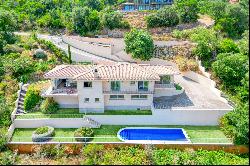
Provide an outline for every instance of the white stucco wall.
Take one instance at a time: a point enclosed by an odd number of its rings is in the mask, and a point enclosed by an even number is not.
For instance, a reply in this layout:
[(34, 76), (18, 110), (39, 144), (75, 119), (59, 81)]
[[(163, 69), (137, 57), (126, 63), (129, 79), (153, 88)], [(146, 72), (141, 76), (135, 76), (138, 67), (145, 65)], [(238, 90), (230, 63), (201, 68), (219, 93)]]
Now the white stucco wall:
[(79, 107), (78, 102), (78, 97), (76, 96), (71, 95), (70, 97), (70, 95), (66, 95), (56, 96), (54, 94), (53, 98), (59, 105), (62, 108), (77, 108)]
[(131, 95), (130, 94), (124, 95), (124, 100), (110, 100), (109, 94), (104, 96), (104, 101), (105, 109), (121, 110), (125, 109), (134, 110), (138, 108), (143, 109), (151, 109), (151, 106), (153, 102), (153, 96), (152, 94), (148, 95), (146, 100), (131, 100)]
[[(92, 81), (92, 87), (88, 88), (84, 88), (84, 81), (78, 81), (77, 84), (78, 93), (79, 105), (79, 110), (82, 112), (86, 111), (91, 112), (103, 112), (104, 110), (104, 102), (103, 93), (102, 82), (100, 81)], [(85, 102), (85, 98), (89, 98), (89, 102)], [(95, 102), (95, 98), (99, 98), (99, 102)]]
[[(87, 116), (103, 125), (192, 125), (201, 126), (218, 125), (218, 119), (230, 110), (155, 110), (152, 115), (89, 115)], [(25, 119), (27, 120), (21, 119), (15, 119), (14, 124), (16, 128), (35, 128), (46, 125), (49, 125), (56, 128), (75, 128), (82, 127), (84, 124), (82, 118), (69, 118), (67, 119)]]

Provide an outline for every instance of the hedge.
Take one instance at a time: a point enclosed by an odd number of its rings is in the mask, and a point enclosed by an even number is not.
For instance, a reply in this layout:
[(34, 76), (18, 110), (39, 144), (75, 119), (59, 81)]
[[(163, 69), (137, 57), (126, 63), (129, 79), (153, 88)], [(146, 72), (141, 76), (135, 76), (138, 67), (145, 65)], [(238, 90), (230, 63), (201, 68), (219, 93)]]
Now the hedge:
[(24, 99), (24, 110), (29, 111), (30, 111), (38, 104), (41, 99), (41, 97), (40, 93), (41, 89), (37, 86), (33, 85), (31, 85), (29, 86)]

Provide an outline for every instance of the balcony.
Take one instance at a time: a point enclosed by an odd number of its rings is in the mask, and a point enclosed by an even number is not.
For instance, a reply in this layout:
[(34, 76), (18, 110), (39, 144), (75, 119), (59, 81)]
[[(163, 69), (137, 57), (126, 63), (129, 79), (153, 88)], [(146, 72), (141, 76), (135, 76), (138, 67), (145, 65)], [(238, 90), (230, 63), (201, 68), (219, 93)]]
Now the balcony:
[(116, 89), (116, 91), (110, 90), (104, 90), (103, 93), (107, 95), (120, 94), (154, 94), (154, 91), (144, 90), (121, 90), (117, 91)]
[(174, 83), (171, 83), (167, 84), (155, 84), (154, 87), (156, 89), (162, 89), (171, 88), (175, 88)]
[(78, 96), (77, 90), (78, 89), (69, 87), (65, 88), (61, 88), (52, 90), (52, 87), (48, 88), (50, 89), (44, 90), (42, 92), (42, 96), (45, 97), (61, 96)]

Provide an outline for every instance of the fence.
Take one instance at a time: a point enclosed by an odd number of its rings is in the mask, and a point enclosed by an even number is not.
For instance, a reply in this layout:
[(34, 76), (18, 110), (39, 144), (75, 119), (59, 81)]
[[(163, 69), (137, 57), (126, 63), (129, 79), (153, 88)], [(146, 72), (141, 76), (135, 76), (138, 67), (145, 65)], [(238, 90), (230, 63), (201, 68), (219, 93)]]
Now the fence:
[(17, 118), (15, 119), (41, 119), (56, 118), (82, 118), (86, 115), (84, 114), (15, 114), (13, 115)]
[(37, 142), (33, 142), (32, 140), (32, 136), (28, 137), (14, 137), (8, 142), (11, 144), (18, 144), (22, 143), (29, 144), (43, 144), (64, 143), (73, 143), (77, 144), (82, 143), (80, 144), (93, 143), (102, 143), (104, 144), (109, 143), (134, 144), (161, 144), (165, 145), (170, 144), (214, 144), (233, 145), (232, 141), (230, 139), (226, 138), (196, 138), (186, 139), (166, 140), (148, 140), (150, 139), (144, 140), (130, 140), (122, 141), (117, 137), (108, 137), (110, 136), (102, 137), (43, 137), (42, 139), (46, 141)]

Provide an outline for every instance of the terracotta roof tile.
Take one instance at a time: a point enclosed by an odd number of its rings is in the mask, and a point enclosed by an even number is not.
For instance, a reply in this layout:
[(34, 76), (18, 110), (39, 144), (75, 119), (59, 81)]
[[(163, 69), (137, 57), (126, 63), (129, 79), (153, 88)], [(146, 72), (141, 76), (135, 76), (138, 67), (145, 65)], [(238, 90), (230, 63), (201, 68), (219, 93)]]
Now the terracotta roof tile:
[[(118, 64), (92, 65), (67, 65), (62, 66), (62, 65), (55, 68), (49, 72), (45, 74), (46, 79), (47, 78), (72, 78), (78, 80), (136, 80), (158, 80), (160, 79), (159, 75), (168, 75), (179, 74), (170, 66), (165, 66), (157, 65), (159, 66), (142, 65), (126, 63), (116, 63)], [(96, 70), (97, 72), (94, 71)]]

